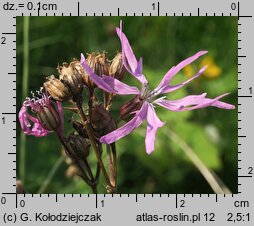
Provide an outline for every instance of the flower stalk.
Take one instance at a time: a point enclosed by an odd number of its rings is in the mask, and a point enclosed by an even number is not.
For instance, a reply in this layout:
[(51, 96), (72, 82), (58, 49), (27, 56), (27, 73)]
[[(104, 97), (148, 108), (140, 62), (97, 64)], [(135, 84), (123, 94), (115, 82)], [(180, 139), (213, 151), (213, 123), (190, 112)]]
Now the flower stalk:
[(113, 170), (113, 166), (111, 152), (110, 145), (106, 145), (106, 151), (107, 159), (108, 169), (110, 182), (113, 186), (114, 185), (114, 181)]
[(94, 137), (92, 129), (85, 114), (83, 110), (81, 99), (82, 98), (78, 98), (76, 102), (77, 106), (77, 107), (79, 110), (80, 115), (83, 121), (83, 125), (87, 133), (88, 137), (95, 152), (98, 163), (104, 177), (107, 187), (112, 187), (112, 186), (103, 162), (101, 158), (101, 154), (102, 152), (97, 144), (95, 137)]
[[(78, 174), (92, 189), (95, 194), (97, 194), (97, 184), (94, 179), (93, 176), (89, 178), (83, 168), (81, 163), (76, 157), (73, 153), (73, 149), (72, 151), (71, 148), (68, 144), (65, 139), (61, 134), (57, 134), (58, 137), (60, 141), (64, 148), (66, 155), (70, 157), (74, 162), (75, 160), (75, 165), (78, 167), (81, 172), (81, 173)], [(86, 167), (89, 168), (90, 168), (87, 163)]]

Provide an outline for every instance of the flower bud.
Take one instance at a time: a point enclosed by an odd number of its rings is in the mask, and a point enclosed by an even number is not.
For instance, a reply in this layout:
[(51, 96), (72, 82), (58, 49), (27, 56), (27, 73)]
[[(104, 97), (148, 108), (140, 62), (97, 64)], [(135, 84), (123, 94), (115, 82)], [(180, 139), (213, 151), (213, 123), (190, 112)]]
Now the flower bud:
[(69, 143), (74, 152), (73, 154), (79, 159), (83, 159), (88, 157), (89, 153), (90, 145), (87, 141), (86, 139), (79, 135), (69, 135), (68, 139), (68, 143)]
[(54, 75), (49, 76), (51, 77), (47, 77), (47, 81), (45, 83), (44, 81), (44, 86), (47, 91), (55, 100), (60, 101), (65, 101), (69, 100), (72, 96), (68, 88), (58, 79), (54, 77)]
[(136, 111), (140, 110), (141, 107), (143, 103), (143, 100), (139, 97), (141, 96), (137, 95), (135, 97), (123, 105), (120, 109), (120, 118), (125, 121), (127, 121), (133, 117), (134, 115), (133, 113)]
[(126, 72), (126, 70), (124, 66), (123, 67), (122, 56), (121, 52), (118, 52), (112, 61), (109, 69), (109, 75), (119, 80), (119, 81), (123, 80), (124, 76)]
[(60, 117), (56, 110), (52, 107), (51, 106), (47, 107), (45, 106), (41, 106), (40, 110), (37, 113), (37, 117), (41, 124), (43, 128), (49, 131), (55, 131), (61, 126), (60, 123)]
[(91, 122), (95, 132), (96, 132), (97, 137), (100, 137), (116, 129), (116, 124), (115, 122), (108, 111), (103, 107), (103, 104), (96, 104), (92, 109), (92, 120)]
[(78, 134), (85, 138), (88, 138), (88, 136), (83, 124), (78, 121), (74, 120), (71, 120), (72, 125), (75, 130), (76, 130)]
[(61, 82), (67, 86), (74, 97), (78, 96), (82, 92), (83, 86), (82, 76), (79, 72), (75, 67), (76, 63), (76, 61), (75, 60), (70, 63), (71, 64), (65, 63), (63, 63), (62, 66), (58, 66), (59, 78)]
[[(94, 52), (90, 54), (89, 53), (86, 60), (88, 64), (93, 71), (93, 72), (99, 76), (105, 75), (109, 75), (109, 70), (110, 64), (106, 52), (100, 53), (94, 53)], [(86, 86), (90, 88), (95, 88), (96, 86), (90, 79), (86, 72), (84, 72), (83, 76), (83, 80)]]

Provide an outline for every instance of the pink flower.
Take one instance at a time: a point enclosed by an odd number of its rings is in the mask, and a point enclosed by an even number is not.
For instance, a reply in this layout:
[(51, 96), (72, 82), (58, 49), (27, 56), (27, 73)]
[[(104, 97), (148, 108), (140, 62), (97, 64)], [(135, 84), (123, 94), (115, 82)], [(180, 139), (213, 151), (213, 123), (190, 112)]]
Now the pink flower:
[[(63, 111), (61, 102), (56, 101), (56, 102), (49, 99), (48, 94), (43, 91), (42, 87), (41, 90), (37, 92), (37, 96), (32, 92), (33, 98), (28, 98), (24, 101), (21, 109), (18, 116), (20, 123), (22, 129), (26, 135), (32, 135), (38, 137), (47, 136), (49, 132), (55, 131), (61, 136), (63, 136)], [(36, 118), (27, 112), (28, 108), (30, 108), (31, 112), (35, 114)]]
[(156, 130), (164, 125), (157, 116), (154, 107), (155, 104), (165, 108), (169, 110), (178, 112), (188, 110), (192, 110), (211, 106), (224, 109), (235, 109), (233, 105), (220, 101), (220, 99), (229, 94), (224, 94), (213, 99), (206, 98), (206, 93), (199, 95), (190, 95), (178, 100), (167, 100), (165, 96), (157, 98), (158, 95), (169, 93), (174, 91), (182, 87), (203, 73), (206, 67), (201, 68), (199, 72), (189, 79), (177, 85), (168, 85), (172, 79), (182, 68), (191, 63), (208, 51), (201, 51), (186, 59), (170, 69), (163, 78), (158, 86), (153, 91), (149, 90), (149, 84), (142, 72), (142, 58), (138, 61), (137, 61), (132, 49), (127, 38), (123, 32), (120, 23), (120, 28), (115, 28), (120, 39), (122, 47), (122, 53), (123, 63), (128, 72), (141, 82), (142, 87), (140, 91), (137, 87), (129, 86), (112, 77), (106, 76), (104, 75), (100, 77), (94, 73), (88, 65), (83, 54), (81, 54), (81, 62), (83, 67), (93, 82), (100, 88), (108, 92), (121, 95), (135, 94), (140, 96), (140, 98), (144, 101), (140, 109), (134, 113), (134, 117), (127, 123), (123, 126), (99, 138), (102, 143), (110, 144), (129, 134), (135, 129), (140, 126), (143, 121), (146, 121), (147, 125), (146, 137), (145, 141), (146, 147), (146, 153), (151, 154), (154, 149)]

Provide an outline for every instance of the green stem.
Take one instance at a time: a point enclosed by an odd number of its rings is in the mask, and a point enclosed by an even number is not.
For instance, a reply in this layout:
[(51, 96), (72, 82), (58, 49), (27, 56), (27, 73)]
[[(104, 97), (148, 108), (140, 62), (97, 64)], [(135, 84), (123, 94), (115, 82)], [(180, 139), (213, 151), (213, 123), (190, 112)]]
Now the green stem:
[(64, 157), (62, 154), (55, 163), (45, 179), (37, 193), (37, 194), (41, 194), (44, 193), (48, 186), (52, 180), (57, 171), (61, 165), (64, 161)]
[(115, 186), (114, 185), (114, 181), (113, 172), (113, 167), (112, 158), (111, 154), (110, 145), (106, 144), (106, 151), (107, 161), (108, 167), (109, 177), (111, 185)]
[(112, 143), (111, 146), (112, 153), (113, 159), (113, 163), (114, 167), (113, 172), (114, 183), (113, 185), (115, 188), (115, 192), (117, 192), (117, 158), (116, 147), (115, 143)]
[[(22, 100), (24, 100), (27, 96), (28, 90), (29, 70), (29, 17), (24, 17), (23, 30), (24, 30), (23, 37), (23, 71), (22, 90)], [(21, 132), (20, 139), (20, 159), (19, 164), (20, 162), (19, 168), (20, 178), (24, 185), (25, 183), (25, 175), (26, 155), (26, 137), (22, 130)]]

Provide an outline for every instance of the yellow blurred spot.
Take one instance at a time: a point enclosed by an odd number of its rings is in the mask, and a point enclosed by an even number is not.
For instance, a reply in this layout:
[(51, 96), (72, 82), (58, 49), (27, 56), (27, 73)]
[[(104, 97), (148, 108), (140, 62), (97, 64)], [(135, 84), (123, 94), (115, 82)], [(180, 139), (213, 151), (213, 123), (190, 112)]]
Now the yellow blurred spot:
[(207, 69), (204, 71), (203, 76), (207, 78), (216, 78), (220, 76), (222, 71), (220, 67), (215, 63), (213, 58), (209, 56), (205, 57), (202, 61), (201, 60), (200, 67), (204, 67), (204, 66), (208, 65)]
[(189, 65), (188, 65), (184, 67), (183, 70), (184, 73), (186, 77), (192, 77), (194, 74), (194, 70), (193, 66)]

